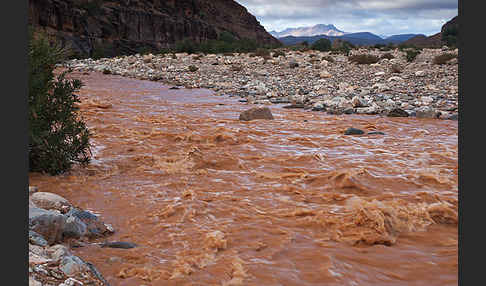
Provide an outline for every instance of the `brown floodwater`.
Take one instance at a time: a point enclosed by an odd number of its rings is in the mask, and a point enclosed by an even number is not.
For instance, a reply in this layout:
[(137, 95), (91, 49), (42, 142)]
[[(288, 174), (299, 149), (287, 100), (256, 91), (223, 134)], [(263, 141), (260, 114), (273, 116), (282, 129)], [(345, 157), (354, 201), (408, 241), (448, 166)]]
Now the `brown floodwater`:
[[(30, 172), (28, 182), (41, 190), (59, 194), (77, 206), (94, 212), (117, 230), (108, 240), (134, 242), (140, 246), (132, 249), (101, 248), (95, 244), (73, 249), (75, 254), (94, 264), (112, 285), (440, 285), (458, 285), (458, 121), (410, 118), (394, 118), (366, 115), (329, 115), (325, 113), (285, 109), (277, 105), (270, 105), (275, 120), (238, 121), (240, 112), (254, 106), (238, 102), (239, 97), (217, 96), (204, 89), (188, 89), (172, 90), (158, 82), (145, 81), (98, 73), (76, 74), (86, 85), (79, 91), (82, 114), (92, 132), (93, 158), (90, 165), (60, 176), (50, 176)], [(352, 126), (367, 131), (383, 131), (385, 135), (345, 136), (342, 131)]]

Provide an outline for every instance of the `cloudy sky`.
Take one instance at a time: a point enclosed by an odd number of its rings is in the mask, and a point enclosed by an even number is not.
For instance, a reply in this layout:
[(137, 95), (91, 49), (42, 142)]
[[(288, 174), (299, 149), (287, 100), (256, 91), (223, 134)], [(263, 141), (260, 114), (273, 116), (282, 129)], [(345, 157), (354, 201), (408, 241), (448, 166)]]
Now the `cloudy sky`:
[(255, 16), (267, 31), (280, 31), (289, 27), (295, 27), (312, 26), (316, 24), (333, 24), (339, 29), (345, 32), (371, 32), (378, 35), (389, 35), (409, 33), (431, 35), (440, 32), (441, 26), (458, 14), (458, 0), (294, 0), (235, 0), (240, 4), (246, 7), (249, 12)]

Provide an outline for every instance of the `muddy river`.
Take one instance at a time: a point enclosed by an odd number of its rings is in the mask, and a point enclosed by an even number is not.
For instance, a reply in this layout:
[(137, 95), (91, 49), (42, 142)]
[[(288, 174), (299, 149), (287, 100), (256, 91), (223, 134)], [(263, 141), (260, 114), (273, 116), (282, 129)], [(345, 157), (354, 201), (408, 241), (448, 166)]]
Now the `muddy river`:
[[(29, 173), (29, 184), (64, 197), (77, 206), (92, 211), (117, 230), (108, 240), (134, 242), (140, 246), (132, 249), (101, 248), (94, 244), (73, 249), (73, 253), (94, 264), (112, 285), (430, 285), (458, 285), (458, 121), (412, 118), (392, 118), (368, 115), (328, 115), (324, 113), (270, 106), (275, 120), (238, 121), (239, 113), (253, 106), (238, 102), (239, 97), (215, 96), (210, 90), (172, 89), (157, 82), (145, 81), (98, 73), (77, 75), (86, 85), (79, 91), (82, 114), (92, 133), (92, 163), (86, 168), (77, 168), (68, 174), (53, 177), (36, 173)], [(342, 135), (348, 127), (382, 132), (386, 135)]]

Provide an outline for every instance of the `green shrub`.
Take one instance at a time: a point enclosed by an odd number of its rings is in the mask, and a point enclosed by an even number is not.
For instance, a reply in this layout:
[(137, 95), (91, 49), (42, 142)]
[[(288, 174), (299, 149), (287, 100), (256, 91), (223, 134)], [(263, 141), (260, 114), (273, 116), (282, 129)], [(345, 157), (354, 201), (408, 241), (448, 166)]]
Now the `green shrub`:
[(421, 53), (421, 51), (417, 49), (407, 49), (406, 52), (406, 56), (407, 62), (413, 62), (416, 57)]
[(379, 61), (379, 57), (373, 55), (367, 54), (360, 54), (358, 55), (353, 55), (348, 57), (348, 59), (351, 63), (352, 62), (359, 64), (371, 64), (376, 63)]
[(270, 54), (269, 50), (267, 49), (262, 48), (258, 48), (255, 52), (255, 55), (258, 56), (259, 56), (265, 59), (269, 59), (271, 57)]
[(281, 56), (285, 57), (285, 52), (281, 50), (275, 50), (273, 53), (273, 57), (276, 58)]
[(83, 120), (78, 113), (79, 108), (75, 104), (80, 102), (79, 97), (73, 93), (82, 87), (82, 82), (76, 79), (72, 80), (65, 79), (68, 71), (63, 72), (55, 78), (54, 71), (55, 65), (65, 58), (65, 51), (57, 45), (51, 45), (45, 35), (40, 34), (36, 36), (30, 30), (28, 49), (29, 75), (28, 83), (29, 87), (28, 101), (29, 111), (29, 171), (40, 172), (56, 175), (70, 170), (73, 163), (89, 164), (91, 154), (89, 140), (90, 133)]
[(112, 44), (108, 42), (104, 42), (106, 43), (98, 44), (94, 44), (93, 49), (91, 52), (91, 56), (90, 57), (95, 60), (103, 58), (109, 58), (115, 56), (116, 52), (114, 49), (113, 44)]
[(356, 47), (354, 45), (347, 41), (340, 41), (340, 42), (337, 46), (337, 47), (332, 48), (332, 50), (331, 54), (343, 54), (347, 56), (349, 56), (350, 51)]
[(330, 51), (331, 49), (332, 44), (330, 40), (325, 38), (323, 38), (316, 41), (312, 44), (311, 49), (316, 50), (323, 52), (326, 51)]
[(188, 68), (188, 69), (190, 72), (194, 72), (198, 70), (199, 68), (193, 65), (190, 65)]
[(444, 64), (448, 61), (452, 59), (457, 57), (458, 56), (452, 53), (445, 53), (434, 57), (433, 62), (435, 64), (440, 64), (438, 65)]

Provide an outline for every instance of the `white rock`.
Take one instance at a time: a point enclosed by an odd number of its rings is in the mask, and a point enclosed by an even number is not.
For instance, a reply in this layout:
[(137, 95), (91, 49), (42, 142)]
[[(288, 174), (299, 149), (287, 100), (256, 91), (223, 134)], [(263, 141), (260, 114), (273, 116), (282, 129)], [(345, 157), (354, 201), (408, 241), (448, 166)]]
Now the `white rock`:
[(420, 77), (422, 77), (426, 75), (426, 71), (420, 70), (415, 72), (415, 76)]
[(329, 78), (333, 76), (327, 71), (321, 71), (320, 76), (321, 79), (325, 78)]
[(51, 193), (47, 192), (37, 192), (31, 195), (32, 202), (40, 208), (42, 208), (48, 210), (57, 210), (61, 211), (65, 210), (66, 207), (70, 207), (71, 205), (66, 199), (56, 194)]
[(429, 104), (433, 102), (434, 101), (433, 97), (429, 96), (422, 96), (421, 98), (420, 96), (420, 101), (421, 101), (426, 104)]
[(392, 76), (394, 77), (390, 77), (388, 80), (388, 82), (395, 81), (399, 81), (404, 80), (402, 78), (397, 76)]
[(41, 286), (44, 285), (40, 282), (36, 280), (31, 276), (29, 276), (29, 286)]
[(377, 76), (380, 76), (385, 74), (385, 72), (381, 71), (382, 72), (378, 72), (373, 75)]

